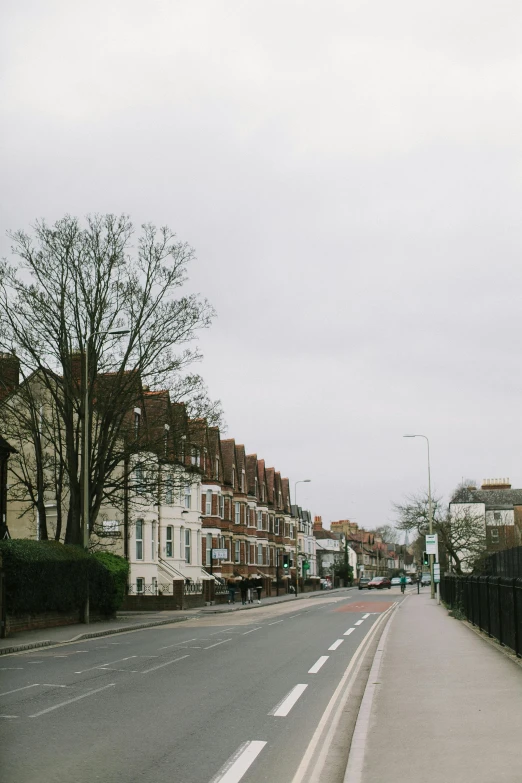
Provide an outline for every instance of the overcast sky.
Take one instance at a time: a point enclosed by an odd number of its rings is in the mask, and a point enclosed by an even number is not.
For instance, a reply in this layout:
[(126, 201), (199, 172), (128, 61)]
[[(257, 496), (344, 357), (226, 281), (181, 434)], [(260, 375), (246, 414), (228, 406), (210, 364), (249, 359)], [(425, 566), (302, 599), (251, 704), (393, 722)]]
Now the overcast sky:
[(518, 0), (320, 0), (89, 0), (4, 0), (0, 27), (2, 199), (2, 255), (8, 251), (5, 229), (28, 228), (35, 218), (99, 212), (128, 213), (136, 223), (167, 224), (197, 250), (190, 286), (210, 298), (219, 316), (200, 342), (205, 358), (200, 368), (214, 397), (222, 398), (229, 435), (294, 481), (309, 477), (313, 483), (298, 487), (298, 502), (328, 521), (348, 517), (369, 528), (393, 520), (392, 503), (427, 486), (426, 443), (401, 438), (408, 431), (430, 436), (434, 488), (445, 497), (462, 478), (507, 477), (522, 487), (521, 237), (522, 63), (522, 6)]

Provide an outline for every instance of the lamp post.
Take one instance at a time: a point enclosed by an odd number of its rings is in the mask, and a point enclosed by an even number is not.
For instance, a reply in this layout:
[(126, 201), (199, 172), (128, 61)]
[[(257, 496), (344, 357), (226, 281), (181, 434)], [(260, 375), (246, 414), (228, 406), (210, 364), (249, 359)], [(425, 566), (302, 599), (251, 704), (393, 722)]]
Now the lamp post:
[[(431, 536), (433, 533), (433, 519), (432, 508), (431, 485), (430, 462), (430, 457), (429, 440), (427, 436), (420, 434), (416, 434), (412, 435), (404, 435), (403, 437), (411, 438), (420, 437), (425, 439), (427, 444), (427, 455), (428, 477), (428, 503), (429, 525), (429, 532)], [(429, 556), (430, 562), (430, 568), (431, 598), (435, 599), (434, 570), (434, 555), (430, 554)]]
[[(90, 469), (89, 450), (90, 423), (89, 406), (89, 346), (93, 338), (97, 336), (104, 335), (119, 336), (128, 334), (130, 330), (124, 330), (100, 331), (89, 333), (85, 347), (85, 377), (84, 400), (84, 421), (83, 442), (82, 446), (83, 450), (83, 479), (82, 483), (83, 497), (83, 547), (87, 552), (89, 545), (89, 507), (90, 503), (89, 482)], [(89, 624), (89, 593), (87, 596), (84, 611), (84, 623)]]
[(299, 521), (299, 514), (297, 500), (297, 485), (301, 483), (309, 483), (312, 481), (310, 479), (306, 479), (295, 482), (294, 487), (294, 497), (295, 501), (297, 518), (296, 521), (296, 531), (295, 554), (296, 582), (295, 594), (297, 599), (298, 593), (298, 556), (299, 550), (298, 543)]

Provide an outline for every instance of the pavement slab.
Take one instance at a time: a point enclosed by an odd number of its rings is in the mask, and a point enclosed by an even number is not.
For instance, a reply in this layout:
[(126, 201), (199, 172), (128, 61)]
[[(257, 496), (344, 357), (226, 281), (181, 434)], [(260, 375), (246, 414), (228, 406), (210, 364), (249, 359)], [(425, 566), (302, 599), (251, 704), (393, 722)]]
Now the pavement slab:
[(380, 783), (384, 780), (417, 783), (421, 779), (434, 783), (519, 783), (522, 779), (522, 668), (476, 635), (463, 623), (450, 617), (445, 608), (421, 593), (410, 595), (395, 613), (383, 648), (381, 665), (375, 681), (368, 684), (375, 689), (364, 747), (364, 761), (361, 775), (344, 777), (346, 783)]

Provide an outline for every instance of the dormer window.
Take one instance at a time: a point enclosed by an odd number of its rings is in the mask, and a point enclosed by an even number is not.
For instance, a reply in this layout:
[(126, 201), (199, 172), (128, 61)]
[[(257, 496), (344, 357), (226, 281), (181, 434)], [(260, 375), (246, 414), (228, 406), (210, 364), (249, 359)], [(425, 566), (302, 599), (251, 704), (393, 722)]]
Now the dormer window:
[(245, 492), (245, 470), (242, 470), (241, 477), (241, 492)]

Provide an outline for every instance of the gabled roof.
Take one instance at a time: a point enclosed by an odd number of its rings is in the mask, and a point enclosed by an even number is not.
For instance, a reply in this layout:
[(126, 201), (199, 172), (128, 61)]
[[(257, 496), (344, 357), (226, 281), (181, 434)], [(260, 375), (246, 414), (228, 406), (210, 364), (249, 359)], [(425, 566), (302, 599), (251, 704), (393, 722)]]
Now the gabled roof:
[(256, 497), (256, 488), (258, 485), (258, 462), (256, 454), (246, 455), (246, 471), (248, 494)]

